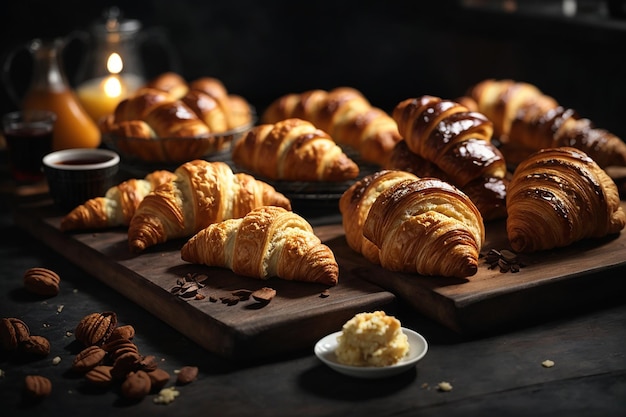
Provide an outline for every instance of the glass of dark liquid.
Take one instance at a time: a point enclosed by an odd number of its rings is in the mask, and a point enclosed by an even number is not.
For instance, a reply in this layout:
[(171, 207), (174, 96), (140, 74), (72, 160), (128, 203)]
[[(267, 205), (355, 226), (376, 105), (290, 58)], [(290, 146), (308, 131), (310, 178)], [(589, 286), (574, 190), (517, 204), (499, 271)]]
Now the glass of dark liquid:
[(44, 156), (52, 151), (52, 145), (54, 126), (57, 117), (54, 112), (42, 110), (23, 110), (5, 114), (2, 119), (2, 127), (7, 147), (9, 168), (12, 176), (19, 183), (31, 183), (43, 180), (44, 176), (42, 165), (42, 160)]

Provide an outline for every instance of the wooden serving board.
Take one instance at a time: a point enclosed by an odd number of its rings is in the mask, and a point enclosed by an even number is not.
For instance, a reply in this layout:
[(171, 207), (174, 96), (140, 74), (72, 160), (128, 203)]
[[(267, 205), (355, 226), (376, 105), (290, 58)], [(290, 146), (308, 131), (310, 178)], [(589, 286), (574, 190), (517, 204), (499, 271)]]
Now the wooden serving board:
[[(312, 349), (316, 341), (328, 334), (337, 330), (357, 312), (388, 308), (397, 299), (393, 294), (372, 283), (362, 280), (340, 267), (341, 284), (331, 288), (327, 297), (321, 296), (327, 286), (317, 284), (285, 281), (277, 278), (262, 280), (239, 276), (226, 269), (190, 264), (180, 259), (180, 250), (185, 241), (177, 240), (153, 247), (138, 255), (131, 254), (128, 248), (126, 229), (120, 228), (112, 230), (65, 233), (59, 230), (61, 216), (50, 206), (22, 208), (15, 215), (16, 224), (75, 264), (168, 324), (204, 348), (223, 357), (254, 359), (302, 349)], [(266, 286), (277, 290), (277, 296), (268, 304), (262, 307), (252, 299), (232, 305), (222, 303), (219, 298), (231, 296), (236, 289), (254, 290)], [(178, 281), (190, 273), (205, 273), (200, 292), (207, 297), (201, 300), (189, 299), (171, 293)], [(333, 227), (320, 230), (320, 238), (333, 241), (342, 232), (341, 228)]]
[[(597, 240), (583, 241), (568, 247), (522, 257), (526, 264), (518, 273), (502, 273), (482, 260), (477, 274), (467, 279), (428, 277), (390, 272), (370, 263), (348, 247), (340, 223), (315, 227), (316, 233), (333, 251), (340, 266), (339, 284), (331, 289), (328, 298), (320, 297), (325, 288), (316, 284), (289, 282), (274, 278), (264, 281), (238, 276), (229, 270), (189, 264), (180, 259), (180, 249), (185, 241), (173, 241), (132, 256), (127, 247), (127, 235), (124, 229), (82, 233), (64, 233), (59, 230), (60, 215), (51, 214), (49, 206), (18, 211), (16, 222), (34, 236), (208, 350), (226, 357), (259, 357), (310, 347), (322, 336), (336, 330), (357, 312), (391, 308), (397, 296), (405, 300), (419, 312), (460, 333), (477, 333), (494, 330), (513, 323), (564, 311), (571, 307), (608, 298), (616, 292), (626, 290), (626, 233)], [(249, 300), (232, 306), (210, 301), (209, 297), (229, 296), (236, 289), (252, 290), (268, 285), (277, 290), (277, 297), (263, 308)], [(208, 296), (202, 300), (185, 300), (171, 292), (177, 280), (192, 271), (208, 275), (202, 292)], [(487, 224), (487, 237), (483, 251), (507, 248), (505, 222)]]

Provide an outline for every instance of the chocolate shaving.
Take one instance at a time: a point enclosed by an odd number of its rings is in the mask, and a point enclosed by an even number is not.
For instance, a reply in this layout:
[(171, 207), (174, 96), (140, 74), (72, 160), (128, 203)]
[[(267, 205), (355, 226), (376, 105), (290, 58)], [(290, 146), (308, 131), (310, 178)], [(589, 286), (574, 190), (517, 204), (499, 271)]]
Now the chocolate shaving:
[(519, 259), (519, 255), (507, 249), (497, 250), (492, 248), (485, 256), (484, 254), (485, 262), (489, 265), (489, 269), (499, 269), (501, 273), (511, 272), (516, 274), (519, 270), (526, 265)]

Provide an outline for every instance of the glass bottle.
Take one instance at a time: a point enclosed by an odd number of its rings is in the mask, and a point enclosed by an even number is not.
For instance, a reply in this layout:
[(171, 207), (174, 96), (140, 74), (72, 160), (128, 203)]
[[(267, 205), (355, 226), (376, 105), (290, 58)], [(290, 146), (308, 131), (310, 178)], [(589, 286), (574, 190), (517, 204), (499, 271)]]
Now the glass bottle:
[[(66, 41), (61, 38), (50, 40), (34, 39), (26, 44), (25, 49), (30, 53), (33, 60), (33, 72), (29, 87), (21, 101), (10, 85), (6, 87), (17, 102), (21, 102), (21, 107), (25, 109), (40, 109), (54, 111), (57, 115), (53, 138), (53, 149), (58, 150), (72, 148), (94, 148), (99, 146), (101, 142), (100, 132), (97, 125), (86, 112), (67, 80), (62, 63), (62, 52)], [(8, 57), (5, 63), (5, 83), (10, 66), (13, 54)]]

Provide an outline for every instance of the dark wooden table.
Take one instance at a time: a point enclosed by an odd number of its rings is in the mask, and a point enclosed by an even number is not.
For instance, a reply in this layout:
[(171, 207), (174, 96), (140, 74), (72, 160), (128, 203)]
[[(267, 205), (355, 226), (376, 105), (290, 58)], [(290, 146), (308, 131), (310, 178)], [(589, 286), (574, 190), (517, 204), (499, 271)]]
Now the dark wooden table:
[[(0, 209), (0, 317), (19, 317), (29, 325), (31, 333), (48, 337), (52, 352), (45, 358), (27, 358), (0, 351), (0, 401), (3, 416), (46, 415), (133, 416), (137, 415), (302, 416), (390, 416), (421, 415), (426, 416), (521, 415), (626, 416), (626, 284), (607, 299), (566, 309), (560, 313), (521, 323), (516, 326), (472, 337), (460, 335), (423, 316), (399, 299), (389, 309), (404, 325), (421, 333), (429, 342), (429, 351), (413, 370), (397, 376), (378, 380), (360, 380), (338, 374), (321, 363), (313, 354), (313, 346), (276, 357), (250, 360), (228, 360), (208, 352), (83, 269), (79, 268), (15, 225), (14, 216), (18, 201), (13, 188), (3, 186)], [(153, 393), (139, 402), (127, 402), (113, 389), (95, 390), (68, 371), (75, 352), (74, 327), (84, 315), (95, 311), (115, 311), (122, 322), (133, 325), (137, 331), (134, 341), (143, 355), (155, 355), (160, 366), (173, 376), (167, 386), (175, 385), (176, 371), (186, 365), (199, 366), (199, 378), (190, 384), (178, 387), (180, 394), (170, 405), (155, 405)], [(47, 267), (59, 273), (63, 280), (60, 295), (45, 299), (32, 297), (23, 290), (22, 279), (25, 270), (36, 266)], [(30, 374), (40, 374), (50, 378), (53, 384), (53, 395), (36, 404), (25, 403), (21, 393), (24, 377)], [(324, 221), (334, 214), (322, 210), (310, 215)], [(441, 381), (449, 382), (454, 388), (447, 393), (436, 389)], [(543, 360), (553, 360), (554, 367), (542, 367)], [(623, 268), (606, 273), (626, 276)], [(34, 197), (21, 193), (19, 203)], [(61, 358), (59, 365), (52, 364), (55, 357)]]

